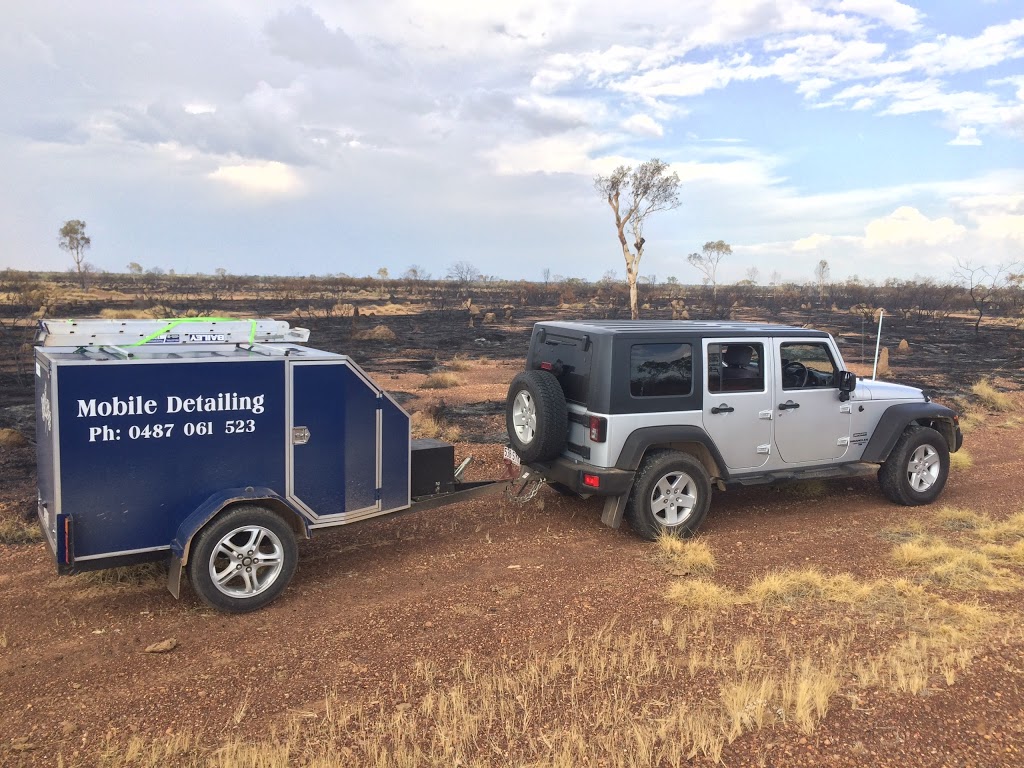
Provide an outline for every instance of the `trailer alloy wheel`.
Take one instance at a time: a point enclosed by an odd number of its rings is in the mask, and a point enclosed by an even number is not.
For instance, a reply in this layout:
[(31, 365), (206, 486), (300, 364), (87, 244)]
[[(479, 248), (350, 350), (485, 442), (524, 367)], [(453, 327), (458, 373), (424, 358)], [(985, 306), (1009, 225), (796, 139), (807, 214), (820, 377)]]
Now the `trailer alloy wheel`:
[(189, 575), (193, 588), (204, 602), (221, 611), (241, 613), (259, 609), (274, 600), (287, 586), (295, 571), (297, 556), (297, 545), (292, 530), (280, 516), (265, 508), (253, 506), (233, 507), (216, 517), (196, 538), (189, 560)]
[(506, 423), (508, 435), (513, 448), (525, 462), (550, 460), (561, 454), (566, 444), (568, 415), (565, 397), (558, 379), (550, 372), (542, 370), (528, 370), (518, 374), (510, 384), (506, 402)]

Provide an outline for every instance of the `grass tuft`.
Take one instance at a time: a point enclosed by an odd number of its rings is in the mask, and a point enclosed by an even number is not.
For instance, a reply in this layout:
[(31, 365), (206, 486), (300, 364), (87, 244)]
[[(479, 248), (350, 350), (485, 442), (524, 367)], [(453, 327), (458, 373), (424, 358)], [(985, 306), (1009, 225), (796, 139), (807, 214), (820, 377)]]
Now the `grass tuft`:
[(662, 533), (657, 540), (657, 546), (667, 562), (673, 575), (678, 576), (703, 576), (712, 573), (716, 567), (716, 560), (710, 547), (703, 541), (699, 539), (683, 539)]
[(989, 380), (982, 379), (973, 385), (971, 390), (976, 397), (990, 410), (1002, 412), (1013, 410), (1013, 399), (1007, 394), (996, 390)]
[(145, 563), (141, 564), (85, 572), (71, 577), (79, 584), (86, 587), (105, 588), (137, 587), (163, 581), (167, 578), (167, 572), (165, 566), (160, 563)]
[(923, 537), (898, 545), (893, 552), (893, 558), (899, 565), (922, 570), (933, 583), (955, 590), (974, 590), (1005, 591), (1022, 585), (1019, 578), (1004, 569), (998, 568), (989, 556), (983, 552), (969, 550), (953, 546), (940, 539), (932, 537)]
[(938, 523), (947, 530), (956, 531), (976, 530), (991, 524), (991, 520), (987, 516), (968, 510), (951, 507), (943, 507), (936, 511), (934, 516)]
[(461, 437), (461, 429), (457, 426), (448, 424), (444, 420), (434, 416), (427, 412), (419, 411), (411, 414), (411, 429), (413, 438), (427, 438), (440, 439), (454, 443)]
[(27, 520), (9, 517), (0, 518), (0, 544), (7, 545), (15, 545), (35, 543), (43, 540), (44, 535), (39, 523), (35, 519)]
[(421, 385), (421, 389), (444, 389), (456, 387), (462, 385), (462, 380), (454, 374), (445, 372), (440, 372), (427, 375), (425, 381)]
[(397, 340), (397, 336), (391, 329), (384, 325), (380, 325), (370, 329), (361, 331), (354, 334), (357, 340), (389, 342), (393, 342)]
[(952, 469), (962, 470), (967, 469), (973, 466), (974, 462), (973, 458), (967, 450), (961, 448), (960, 450), (954, 453), (950, 454), (950, 465)]
[(28, 440), (22, 433), (17, 430), (9, 428), (0, 428), (0, 447), (20, 447), (28, 444)]
[(992, 523), (978, 529), (977, 534), (983, 541), (998, 543), (1010, 543), (1024, 539), (1024, 513), (1016, 513), (1007, 519)]
[(667, 597), (670, 601), (682, 607), (698, 612), (711, 613), (729, 609), (738, 604), (738, 596), (731, 590), (703, 579), (697, 579), (674, 583), (669, 589)]

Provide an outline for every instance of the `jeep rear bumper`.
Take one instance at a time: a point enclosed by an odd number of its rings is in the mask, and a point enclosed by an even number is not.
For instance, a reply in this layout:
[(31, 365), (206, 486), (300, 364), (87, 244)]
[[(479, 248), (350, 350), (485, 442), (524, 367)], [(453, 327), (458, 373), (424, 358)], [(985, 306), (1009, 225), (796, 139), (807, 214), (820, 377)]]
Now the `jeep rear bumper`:
[(620, 496), (627, 494), (632, 486), (635, 475), (635, 471), (600, 467), (559, 457), (551, 461), (530, 463), (529, 467), (542, 476), (547, 483), (558, 483), (576, 493), (583, 495)]

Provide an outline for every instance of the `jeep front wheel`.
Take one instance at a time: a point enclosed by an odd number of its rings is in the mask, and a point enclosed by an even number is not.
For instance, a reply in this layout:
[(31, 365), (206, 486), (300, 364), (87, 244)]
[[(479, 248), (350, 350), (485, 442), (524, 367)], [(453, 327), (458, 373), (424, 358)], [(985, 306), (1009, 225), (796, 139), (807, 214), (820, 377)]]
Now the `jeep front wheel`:
[(561, 454), (566, 444), (568, 417), (565, 397), (557, 378), (549, 372), (541, 370), (530, 370), (519, 373), (513, 380), (509, 388), (506, 403), (506, 422), (508, 435), (512, 446), (522, 459), (527, 462), (551, 460)]
[(883, 493), (892, 502), (908, 506), (930, 504), (941, 493), (947, 480), (950, 460), (948, 447), (944, 437), (934, 429), (910, 425), (903, 433), (879, 471), (878, 476)]
[(673, 451), (659, 451), (647, 455), (638, 470), (631, 492), (626, 511), (635, 532), (645, 539), (654, 540), (663, 534), (686, 538), (694, 534), (707, 514), (710, 505), (711, 485), (708, 474), (701, 462), (691, 455)]

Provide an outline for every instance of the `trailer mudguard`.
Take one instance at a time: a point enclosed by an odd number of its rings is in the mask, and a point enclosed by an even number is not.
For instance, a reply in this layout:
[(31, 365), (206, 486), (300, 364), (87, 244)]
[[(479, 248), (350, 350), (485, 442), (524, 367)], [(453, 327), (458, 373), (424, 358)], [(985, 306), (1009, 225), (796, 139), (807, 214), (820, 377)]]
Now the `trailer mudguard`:
[(227, 507), (240, 502), (262, 502), (274, 509), (288, 512), (288, 521), (297, 533), (309, 539), (310, 533), (308, 523), (304, 517), (278, 493), (267, 487), (230, 488), (212, 495), (181, 523), (171, 544), (171, 557), (168, 575), (168, 589), (175, 598), (179, 598), (181, 575), (187, 561), (191, 543), (196, 534), (221, 511)]
[(900, 436), (909, 424), (914, 422), (934, 420), (942, 423), (945, 428), (941, 430), (946, 439), (950, 452), (956, 452), (960, 446), (957, 438), (956, 413), (949, 408), (930, 402), (893, 404), (884, 411), (861, 457), (861, 461), (873, 463), (882, 463), (887, 459)]

